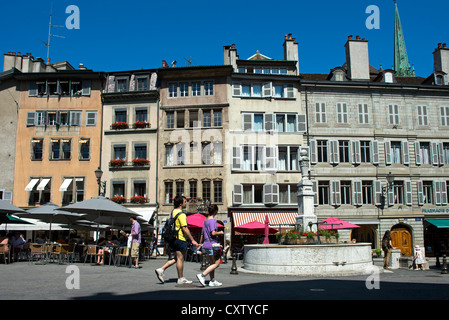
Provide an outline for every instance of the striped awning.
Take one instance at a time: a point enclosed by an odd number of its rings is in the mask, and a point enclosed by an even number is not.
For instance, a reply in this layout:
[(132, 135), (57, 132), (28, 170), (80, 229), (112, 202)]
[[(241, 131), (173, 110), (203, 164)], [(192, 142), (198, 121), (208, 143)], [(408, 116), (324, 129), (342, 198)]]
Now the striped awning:
[(232, 214), (233, 218), (234, 226), (235, 227), (254, 221), (259, 221), (257, 222), (265, 223), (265, 216), (268, 215), (269, 221), (269, 225), (275, 228), (280, 225), (292, 224), (296, 224), (296, 218), (298, 214), (297, 212), (233, 212)]

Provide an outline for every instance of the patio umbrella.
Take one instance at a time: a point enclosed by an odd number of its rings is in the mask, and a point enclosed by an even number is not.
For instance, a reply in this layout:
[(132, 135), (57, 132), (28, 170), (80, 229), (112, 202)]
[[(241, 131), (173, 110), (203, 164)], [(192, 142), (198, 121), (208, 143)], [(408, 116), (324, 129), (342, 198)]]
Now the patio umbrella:
[(359, 228), (359, 226), (351, 223), (347, 221), (343, 220), (334, 217), (330, 217), (328, 218), (323, 220), (319, 222), (319, 229), (328, 230), (346, 229)]
[(265, 237), (263, 243), (264, 244), (269, 244), (269, 219), (267, 214), (265, 217), (265, 227), (264, 231)]
[(18, 218), (10, 215), (8, 214), (4, 214), (6, 215), (0, 215), (0, 225), (5, 224), (5, 230), (7, 230), (7, 225), (10, 224), (32, 224), (32, 223)]
[[(187, 220), (188, 228), (195, 232), (200, 232), (202, 228), (203, 224), (206, 219), (207, 218), (203, 215), (199, 213), (198, 213), (191, 215), (187, 216)], [(217, 221), (217, 225), (219, 228), (224, 226), (218, 222)]]
[(25, 213), (26, 211), (15, 206), (10, 203), (10, 201), (6, 200), (0, 200), (0, 214), (4, 214), (9, 213), (9, 214), (20, 213)]
[[(253, 221), (236, 227), (234, 227), (234, 231), (236, 231), (240, 233), (249, 234), (260, 235), (265, 234), (266, 225), (257, 221)], [(270, 234), (274, 234), (278, 232), (276, 228), (268, 227), (268, 233)]]

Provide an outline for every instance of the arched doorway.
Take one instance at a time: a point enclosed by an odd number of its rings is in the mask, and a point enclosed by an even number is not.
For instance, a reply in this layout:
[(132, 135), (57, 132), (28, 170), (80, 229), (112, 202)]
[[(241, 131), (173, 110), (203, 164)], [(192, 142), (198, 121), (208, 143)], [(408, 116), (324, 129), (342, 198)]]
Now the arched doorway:
[(411, 231), (409, 227), (404, 225), (395, 225), (391, 230), (391, 235), (393, 247), (401, 250), (401, 255), (404, 256), (411, 256), (413, 255), (412, 244), (412, 235)]
[(376, 249), (377, 237), (377, 232), (374, 226), (370, 225), (360, 225), (360, 228), (356, 228), (352, 230), (351, 236), (351, 240), (355, 239), (358, 243), (360, 242), (371, 243), (371, 247), (372, 249)]

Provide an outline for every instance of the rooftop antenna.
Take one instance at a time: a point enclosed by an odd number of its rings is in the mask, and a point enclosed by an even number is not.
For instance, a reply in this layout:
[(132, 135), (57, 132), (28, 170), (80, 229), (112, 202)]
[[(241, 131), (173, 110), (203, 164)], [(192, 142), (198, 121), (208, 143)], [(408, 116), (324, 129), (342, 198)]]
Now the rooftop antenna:
[(185, 58), (184, 58), (189, 64), (190, 67), (192, 64), (193, 59), (191, 56), (189, 60), (188, 60)]
[(54, 25), (52, 25), (53, 6), (53, 3), (52, 3), (50, 16), (49, 25), (48, 39), (47, 42), (45, 42), (39, 39), (45, 46), (47, 49), (47, 63), (49, 63), (50, 59), (50, 47), (51, 37), (65, 38), (66, 37), (52, 34), (52, 29), (53, 27), (64, 28), (64, 26)]

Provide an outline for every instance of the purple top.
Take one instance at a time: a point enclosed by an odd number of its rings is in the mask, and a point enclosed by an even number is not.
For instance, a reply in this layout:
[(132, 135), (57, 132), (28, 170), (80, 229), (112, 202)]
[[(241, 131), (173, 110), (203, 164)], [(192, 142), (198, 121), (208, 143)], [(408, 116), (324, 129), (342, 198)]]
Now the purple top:
[(212, 243), (218, 243), (218, 239), (211, 234), (212, 232), (217, 230), (217, 223), (216, 221), (213, 217), (212, 219), (208, 219), (204, 221), (203, 226), (203, 230), (202, 228), (204, 238), (203, 247), (203, 248), (208, 249), (212, 249)]
[(140, 224), (136, 221), (134, 221), (132, 225), (131, 232), (132, 238), (132, 242), (136, 242), (141, 243), (141, 229)]

